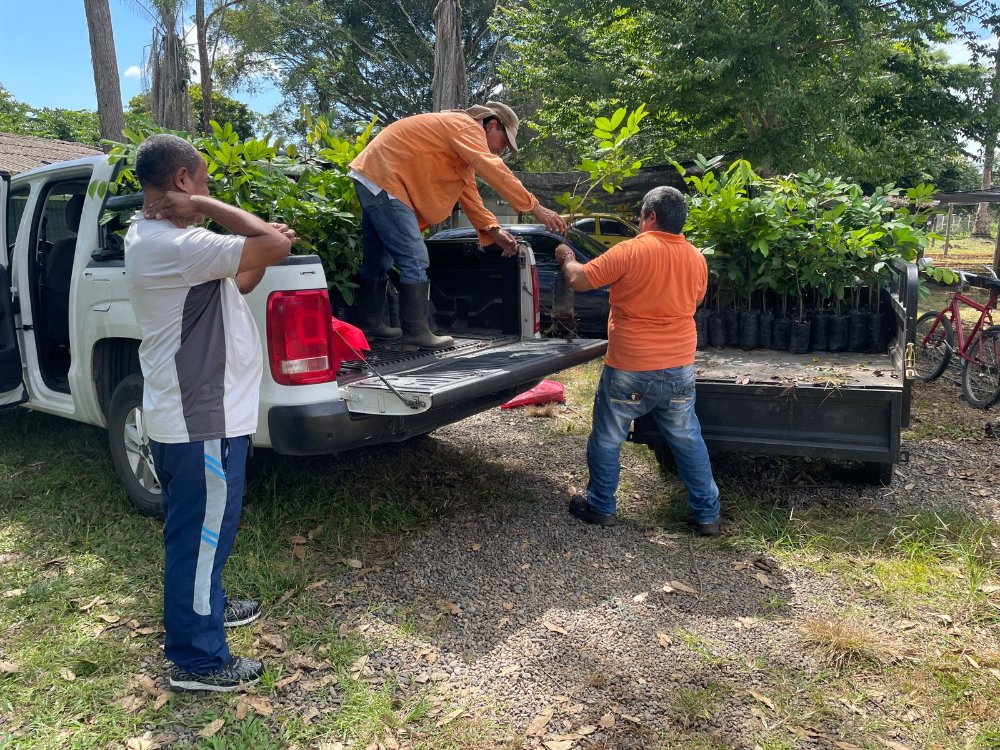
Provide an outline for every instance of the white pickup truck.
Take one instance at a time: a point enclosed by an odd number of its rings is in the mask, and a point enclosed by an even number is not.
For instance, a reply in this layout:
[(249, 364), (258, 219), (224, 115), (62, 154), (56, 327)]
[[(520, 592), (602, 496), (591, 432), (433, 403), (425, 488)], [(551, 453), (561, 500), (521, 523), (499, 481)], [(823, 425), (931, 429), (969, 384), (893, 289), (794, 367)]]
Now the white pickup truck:
[[(498, 248), (480, 248), (474, 241), (430, 241), (433, 327), (456, 338), (454, 347), (437, 351), (408, 351), (395, 344), (376, 345), (364, 361), (353, 357), (336, 367), (330, 301), (322, 264), (316, 255), (294, 255), (268, 271), (259, 286), (247, 297), (265, 348), (265, 368), (260, 390), (260, 417), (253, 445), (292, 455), (329, 454), (364, 446), (403, 441), (495, 406), (536, 385), (545, 376), (603, 355), (606, 341), (545, 339), (539, 336), (539, 295), (532, 251), (524, 244), (516, 258), (501, 258)], [(137, 354), (140, 336), (125, 284), (123, 245), (115, 221), (101, 223), (111, 207), (124, 208), (137, 197), (100, 198), (88, 185), (111, 180), (115, 169), (105, 157), (92, 157), (39, 168), (13, 177), (0, 173), (0, 211), (7, 238), (0, 274), (0, 405), (18, 405), (108, 428), (112, 460), (127, 493), (139, 512), (156, 516), (162, 509), (142, 418), (142, 376)]]

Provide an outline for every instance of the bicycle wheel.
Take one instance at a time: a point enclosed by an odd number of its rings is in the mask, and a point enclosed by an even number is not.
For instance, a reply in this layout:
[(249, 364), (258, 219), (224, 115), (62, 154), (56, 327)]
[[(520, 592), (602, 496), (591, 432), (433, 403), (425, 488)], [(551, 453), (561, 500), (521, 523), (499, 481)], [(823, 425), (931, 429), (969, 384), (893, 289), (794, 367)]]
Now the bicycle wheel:
[(915, 332), (915, 368), (918, 379), (924, 382), (932, 382), (943, 374), (950, 361), (954, 344), (954, 333), (951, 323), (946, 316), (937, 320), (938, 312), (927, 312), (917, 320)]
[(962, 386), (966, 401), (975, 408), (986, 408), (1000, 399), (1000, 326), (992, 326), (979, 334), (973, 345), (969, 347), (969, 355), (973, 360), (964, 360)]

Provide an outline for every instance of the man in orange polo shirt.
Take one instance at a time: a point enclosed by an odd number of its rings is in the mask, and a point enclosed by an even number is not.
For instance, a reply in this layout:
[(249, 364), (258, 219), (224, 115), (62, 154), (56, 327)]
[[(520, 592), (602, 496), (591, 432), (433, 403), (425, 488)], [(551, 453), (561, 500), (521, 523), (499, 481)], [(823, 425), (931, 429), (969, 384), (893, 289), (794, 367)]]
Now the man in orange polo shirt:
[(620, 243), (586, 264), (577, 263), (573, 251), (563, 244), (555, 251), (570, 287), (581, 292), (610, 284), (610, 309), (605, 365), (594, 401), (592, 432), (587, 445), (589, 480), (586, 496), (571, 499), (569, 512), (585, 522), (609, 527), (616, 522), (616, 493), (620, 472), (620, 450), (633, 420), (650, 412), (671, 449), (689, 497), (690, 522), (699, 535), (714, 536), (721, 533), (719, 495), (695, 410), (695, 373), (696, 331), (693, 316), (707, 289), (707, 265), (704, 256), (681, 235), (687, 212), (682, 193), (672, 187), (658, 187), (645, 194), (640, 215), (640, 235)]
[[(401, 343), (432, 348), (450, 347), (452, 338), (433, 335), (427, 324), (429, 289), (427, 271), (429, 261), (421, 230), (447, 219), (457, 202), (479, 233), (481, 244), (498, 244), (506, 257), (517, 253), (516, 239), (500, 227), (495, 216), (484, 207), (475, 182), (477, 174), (500, 194), (515, 210), (529, 212), (549, 230), (564, 233), (567, 225), (557, 213), (541, 205), (504, 164), (501, 155), (508, 149), (516, 153), (517, 115), (504, 103), (489, 101), (485, 106), (408, 117), (386, 126), (349, 165), (362, 208), (363, 258), (358, 304), (361, 329), (372, 338), (404, 338)], [(394, 262), (400, 273), (400, 330), (384, 324), (384, 305), (388, 272)]]

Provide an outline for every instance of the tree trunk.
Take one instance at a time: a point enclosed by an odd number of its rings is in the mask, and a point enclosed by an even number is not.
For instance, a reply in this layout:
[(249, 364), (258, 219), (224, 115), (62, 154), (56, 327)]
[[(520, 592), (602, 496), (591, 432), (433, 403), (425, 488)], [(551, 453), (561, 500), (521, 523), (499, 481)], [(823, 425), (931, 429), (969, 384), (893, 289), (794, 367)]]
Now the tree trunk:
[(209, 57), (205, 11), (205, 0), (196, 0), (196, 24), (200, 71), (200, 80), (202, 99), (202, 127), (205, 134), (210, 135), (212, 131), (210, 123), (213, 119), (212, 102), (212, 72)]
[[(982, 180), (982, 188), (986, 190), (992, 187), (992, 172), (998, 133), (996, 129), (991, 129), (986, 135), (984, 141), (984, 154)], [(977, 209), (976, 220), (972, 235), (976, 237), (989, 237), (989, 203), (980, 203)], [(994, 104), (1000, 104), (1000, 40), (998, 45), (994, 60), (994, 69), (991, 87), (991, 98)]]
[(123, 140), (124, 121), (116, 54), (109, 4), (108, 0), (83, 0), (87, 19), (101, 136), (104, 139), (119, 141)]
[(432, 107), (434, 111), (468, 107), (468, 89), (466, 73), (466, 65), (461, 36), (461, 8), (459, 0), (439, 0), (433, 14), (436, 26), (436, 39), (434, 57), (434, 72), (432, 86)]

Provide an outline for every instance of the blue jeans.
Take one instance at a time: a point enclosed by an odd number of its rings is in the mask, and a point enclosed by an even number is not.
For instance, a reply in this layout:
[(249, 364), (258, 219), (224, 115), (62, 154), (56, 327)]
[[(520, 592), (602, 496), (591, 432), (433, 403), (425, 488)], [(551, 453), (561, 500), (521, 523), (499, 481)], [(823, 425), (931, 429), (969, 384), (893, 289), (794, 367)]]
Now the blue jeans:
[(428, 281), (427, 270), (429, 263), (428, 251), (414, 211), (401, 201), (389, 197), (384, 190), (375, 196), (367, 187), (355, 180), (355, 189), (362, 208), (362, 226), (363, 258), (361, 268), (361, 277), (373, 281), (385, 278), (393, 263), (398, 267), (401, 284), (418, 284)]
[(163, 616), (165, 631), (164, 651), (166, 658), (184, 670), (205, 675), (226, 665), (230, 657), (223, 622), (225, 599), (221, 576), (234, 542), (241, 514), (245, 468), (250, 438), (245, 436), (168, 445), (150, 440), (153, 461), (161, 484), (165, 518), (163, 534), (165, 551)]
[(619, 482), (621, 445), (626, 440), (632, 421), (651, 412), (660, 431), (673, 453), (681, 479), (687, 489), (691, 520), (697, 523), (715, 522), (720, 516), (719, 493), (713, 477), (708, 454), (695, 411), (695, 373), (693, 365), (650, 371), (624, 371), (605, 365), (595, 397), (593, 413), (593, 428), (588, 441), (587, 455), (590, 478), (587, 491), (588, 503), (593, 512), (610, 515), (616, 512), (615, 493)]

